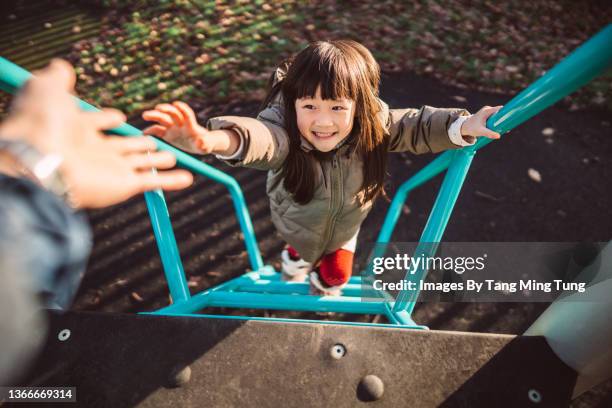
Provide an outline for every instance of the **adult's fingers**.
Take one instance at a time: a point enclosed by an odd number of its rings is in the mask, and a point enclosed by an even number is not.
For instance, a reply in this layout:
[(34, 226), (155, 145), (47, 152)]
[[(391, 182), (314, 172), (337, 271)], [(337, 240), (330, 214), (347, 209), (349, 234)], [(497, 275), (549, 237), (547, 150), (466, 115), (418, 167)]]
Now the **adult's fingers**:
[(124, 123), (126, 120), (126, 116), (120, 111), (116, 109), (109, 108), (105, 108), (98, 112), (83, 112), (83, 117), (87, 124), (92, 126), (96, 129), (109, 129), (117, 127)]
[(169, 104), (160, 104), (156, 105), (155, 109), (170, 116), (174, 123), (179, 126), (182, 126), (184, 121), (182, 113), (174, 106)]
[(142, 170), (150, 170), (151, 168), (162, 169), (168, 169), (174, 167), (176, 163), (176, 157), (171, 152), (163, 151), (157, 151), (159, 152), (129, 154), (126, 157), (133, 169)]
[(107, 147), (121, 154), (125, 154), (151, 151), (155, 151), (157, 147), (155, 140), (149, 137), (130, 137), (110, 136), (103, 139)]
[(155, 173), (151, 172), (143, 172), (138, 174), (140, 192), (154, 190), (159, 188), (170, 191), (180, 190), (190, 186), (193, 182), (193, 175), (189, 172), (185, 170), (171, 170), (167, 171), (163, 171)]
[(30, 78), (20, 90), (13, 102), (11, 106), (13, 112), (30, 111), (37, 109), (46, 113), (56, 115), (65, 114), (69, 109), (76, 109), (76, 103), (71, 104), (69, 91), (73, 90), (75, 82), (75, 73), (70, 64), (65, 61), (56, 59), (43, 69), (33, 72), (33, 77)]
[(157, 122), (164, 126), (169, 127), (174, 125), (172, 118), (167, 114), (159, 111), (153, 110), (149, 110), (143, 112), (142, 116), (144, 120)]
[(188, 126), (189, 130), (194, 130), (198, 125), (197, 119), (195, 114), (193, 110), (186, 103), (179, 101), (175, 101), (172, 105), (178, 109), (182, 114), (185, 119), (186, 123), (184, 123)]
[(163, 126), (159, 125), (153, 125), (151, 126), (146, 128), (142, 130), (143, 134), (156, 136), (162, 138), (164, 137), (167, 131), (167, 128)]
[(72, 92), (76, 82), (76, 75), (71, 64), (64, 60), (60, 59), (53, 59), (46, 67), (33, 73), (36, 76), (30, 81), (33, 88), (50, 86), (52, 89), (56, 89), (68, 92)]

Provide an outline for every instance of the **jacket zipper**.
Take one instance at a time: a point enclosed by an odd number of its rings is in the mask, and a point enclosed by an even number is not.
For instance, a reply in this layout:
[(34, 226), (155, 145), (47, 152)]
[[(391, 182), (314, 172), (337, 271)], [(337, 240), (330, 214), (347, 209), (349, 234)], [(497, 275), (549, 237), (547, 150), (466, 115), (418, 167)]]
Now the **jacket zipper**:
[[(332, 203), (329, 217), (325, 232), (324, 241), (325, 247), (327, 246), (335, 228), (335, 223), (343, 204), (343, 191), (341, 166), (339, 166), (337, 154), (334, 154), (332, 161), (332, 169), (332, 174), (330, 178), (331, 182), (331, 201)], [(334, 194), (337, 186), (338, 194)], [(338, 203), (334, 202), (338, 200)]]

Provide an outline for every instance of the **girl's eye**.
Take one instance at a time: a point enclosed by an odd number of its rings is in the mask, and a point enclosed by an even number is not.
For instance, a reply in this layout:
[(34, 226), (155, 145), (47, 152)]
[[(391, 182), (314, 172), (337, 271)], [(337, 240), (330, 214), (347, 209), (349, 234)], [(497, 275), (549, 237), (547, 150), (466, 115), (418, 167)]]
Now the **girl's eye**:
[(339, 111), (342, 110), (346, 110), (346, 108), (342, 106), (335, 106), (331, 109)]
[(314, 106), (312, 105), (304, 105), (303, 108), (306, 109), (314, 109)]

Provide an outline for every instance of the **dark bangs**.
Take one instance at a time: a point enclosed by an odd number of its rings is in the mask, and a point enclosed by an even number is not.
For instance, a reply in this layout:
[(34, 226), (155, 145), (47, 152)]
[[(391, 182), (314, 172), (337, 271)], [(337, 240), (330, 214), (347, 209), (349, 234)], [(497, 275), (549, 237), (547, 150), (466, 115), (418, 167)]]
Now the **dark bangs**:
[(347, 58), (342, 56), (341, 51), (336, 47), (326, 42), (317, 42), (309, 45), (310, 52), (304, 52), (294, 60), (290, 75), (293, 74), (294, 78), (287, 78), (286, 84), (293, 84), (292, 88), (284, 90), (292, 100), (303, 98), (314, 98), (317, 88), (321, 87), (321, 97), (326, 100), (345, 99), (356, 100), (358, 93), (358, 78), (359, 72), (357, 67), (348, 67)]

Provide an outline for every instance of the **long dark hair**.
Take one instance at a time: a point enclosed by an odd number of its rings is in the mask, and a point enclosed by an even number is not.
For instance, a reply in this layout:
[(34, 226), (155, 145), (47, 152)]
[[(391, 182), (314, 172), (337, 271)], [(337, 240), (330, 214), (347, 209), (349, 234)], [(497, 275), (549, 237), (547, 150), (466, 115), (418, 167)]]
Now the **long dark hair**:
[(314, 41), (295, 56), (283, 62), (279, 68), (287, 74), (274, 84), (275, 73), (270, 79), (270, 89), (263, 105), (267, 106), (280, 91), (283, 97), (285, 113), (284, 118), (290, 144), (289, 153), (283, 165), (282, 171), (284, 187), (290, 192), (297, 203), (306, 204), (312, 200), (315, 189), (315, 167), (318, 151), (306, 152), (301, 149), (301, 136), (298, 128), (295, 107), (296, 99), (314, 96), (320, 86), (322, 99), (337, 99), (346, 98), (355, 101), (355, 115), (351, 137), (355, 138), (356, 152), (361, 155), (363, 162), (363, 182), (358, 196), (363, 203), (374, 199), (381, 194), (385, 195), (383, 182), (386, 172), (388, 139), (385, 135), (383, 124), (377, 117), (381, 107), (378, 101), (378, 89), (380, 78), (380, 68), (370, 52), (362, 45), (352, 40)]

